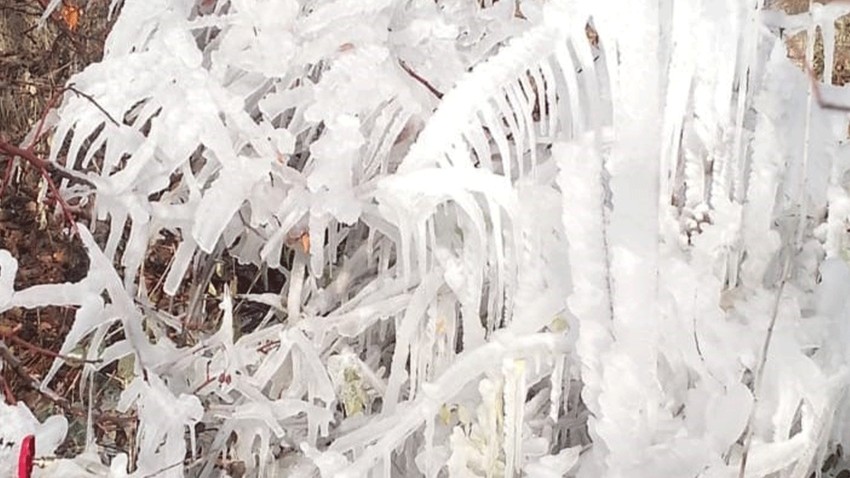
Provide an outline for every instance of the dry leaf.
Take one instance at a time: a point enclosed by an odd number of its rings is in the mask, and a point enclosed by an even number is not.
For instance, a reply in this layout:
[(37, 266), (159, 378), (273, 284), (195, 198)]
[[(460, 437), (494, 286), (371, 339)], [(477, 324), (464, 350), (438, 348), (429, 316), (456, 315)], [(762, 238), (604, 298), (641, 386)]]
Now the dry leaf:
[(73, 32), (78, 28), (79, 20), (82, 15), (82, 11), (80, 7), (64, 0), (60, 12), (62, 19), (66, 26)]

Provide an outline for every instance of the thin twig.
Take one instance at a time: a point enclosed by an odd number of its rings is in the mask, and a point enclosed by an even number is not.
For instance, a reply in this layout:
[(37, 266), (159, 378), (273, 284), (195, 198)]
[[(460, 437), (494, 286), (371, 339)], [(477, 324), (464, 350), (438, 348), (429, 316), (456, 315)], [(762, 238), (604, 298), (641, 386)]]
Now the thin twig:
[[(73, 405), (66, 399), (48, 387), (44, 386), (41, 381), (30, 375), (17, 357), (12, 352), (8, 347), (2, 338), (0, 338), (0, 356), (4, 363), (8, 364), (19, 377), (24, 380), (27, 385), (60, 407), (65, 413), (83, 417), (88, 416), (88, 411), (77, 405)], [(99, 420), (105, 420), (123, 424), (136, 421), (137, 417), (132, 414), (125, 414), (111, 413), (99, 411), (93, 411), (92, 418)]]
[(4, 338), (21, 346), (43, 355), (63, 360), (67, 362), (83, 364), (98, 364), (103, 361), (100, 359), (85, 359), (64, 355), (41, 347), (31, 343), (16, 335), (10, 335)]
[(0, 372), (0, 385), (2, 385), (2, 389), (6, 404), (9, 405), (14, 405), (17, 401), (13, 392), (7, 381), (4, 376)]
[(113, 118), (111, 114), (102, 107), (92, 96), (77, 89), (75, 87), (73, 84), (69, 84), (66, 88), (71, 91), (80, 96), (84, 98), (90, 102), (98, 109), (112, 122), (114, 126), (121, 127), (120, 123)]
[(431, 93), (439, 99), (443, 98), (444, 94), (438, 90), (426, 80), (405, 63), (403, 60), (399, 59), (398, 62), (403, 69), (412, 77), (418, 82), (428, 89)]
[(805, 69), (809, 77), (812, 93), (820, 108), (846, 112), (850, 112), (850, 105), (844, 105), (824, 100), (820, 90), (820, 82), (817, 78), (816, 74), (809, 64), (807, 59), (804, 58), (803, 61)]
[(36, 145), (40, 139), (43, 133), (43, 128), (49, 113), (53, 108), (58, 100), (64, 92), (64, 88), (52, 96), (42, 114), (30, 145), (26, 148), (28, 151), (33, 152)]
[(168, 470), (181, 466), (185, 466), (187, 469), (194, 467), (218, 453), (217, 451), (212, 451), (194, 459), (187, 458), (178, 462), (173, 463), (157, 470), (150, 474), (145, 475), (141, 478), (153, 478)]
[(28, 385), (61, 407), (65, 410), (70, 409), (70, 405), (67, 399), (58, 395), (57, 393), (46, 387), (42, 387), (42, 383), (29, 374), (18, 359), (14, 355), (8, 347), (3, 339), (0, 339), (0, 355), (5, 363), (9, 364), (18, 376), (25, 380)]
[(273, 340), (264, 344), (257, 349), (257, 352), (265, 354), (269, 353), (273, 348), (279, 348), (281, 344), (281, 340)]
[(763, 341), (760, 359), (756, 371), (755, 381), (753, 385), (753, 404), (744, 434), (744, 442), (739, 471), (739, 478), (744, 478), (745, 474), (752, 441), (755, 416), (762, 384), (767, 357), (779, 311), (782, 295), (787, 282), (790, 266), (790, 253), (786, 258), (783, 268), (782, 282), (781, 282), (772, 308), (770, 321)]
[(10, 156), (10, 162), (16, 156), (24, 159), (39, 169), (43, 177), (47, 183), (52, 195), (59, 205), (66, 220), (75, 234), (77, 232), (75, 221), (71, 213), (71, 209), (61, 196), (57, 186), (48, 172), (51, 163), (38, 157), (30, 150), (17, 147), (4, 141), (0, 140), (0, 152)]
[(11, 180), (12, 173), (14, 169), (14, 159), (10, 158), (7, 162), (2, 181), (2, 184), (0, 184), (0, 198), (2, 198), (6, 188)]

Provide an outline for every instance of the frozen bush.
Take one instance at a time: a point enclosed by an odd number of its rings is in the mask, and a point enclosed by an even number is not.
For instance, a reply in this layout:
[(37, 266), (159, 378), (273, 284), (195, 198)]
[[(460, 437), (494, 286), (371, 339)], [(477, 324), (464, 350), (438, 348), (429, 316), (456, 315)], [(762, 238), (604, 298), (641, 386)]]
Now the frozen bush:
[[(138, 450), (99, 471), (143, 476), (223, 476), (216, 460), (238, 461), (258, 476), (514, 476), (645, 477), (810, 476), (835, 444), (847, 444), (847, 266), (846, 113), (819, 107), (808, 75), (788, 62), (779, 31), (823, 29), (830, 40), (834, 20), (850, 8), (837, 2), (794, 17), (766, 8), (757, 0), (538, 1), (534, 0), (399, 2), (384, 0), (124, 0), (108, 41), (105, 58), (70, 80), (86, 97), (69, 91), (55, 114), (52, 162), (64, 158), (95, 187), (65, 187), (65, 193), (93, 201), (96, 228), (106, 230), (102, 245), (80, 226), (93, 266), (82, 283), (12, 290), (16, 262), (0, 252), (0, 312), (14, 306), (77, 305), (76, 322), (61, 351), (67, 354), (86, 339), (88, 356), (107, 364), (132, 359), (135, 375), (118, 406), (138, 413)], [(219, 315), (192, 306), (176, 319), (148, 305), (140, 270), (149, 246), (167, 232), (180, 240), (163, 287), (176, 295), (191, 269), (197, 290), (207, 290), (201, 268), (224, 252), (244, 263), (279, 271), (287, 278), (282, 290), (263, 290), (234, 297), (268, 307), (267, 319), (244, 330), (230, 290), (221, 295)], [(207, 325), (192, 346), (173, 339), (187, 322)], [(93, 457), (89, 454), (52, 464), (55, 475)], [(819, 85), (830, 101), (850, 100), (844, 88)], [(104, 340), (116, 322), (124, 339)]]

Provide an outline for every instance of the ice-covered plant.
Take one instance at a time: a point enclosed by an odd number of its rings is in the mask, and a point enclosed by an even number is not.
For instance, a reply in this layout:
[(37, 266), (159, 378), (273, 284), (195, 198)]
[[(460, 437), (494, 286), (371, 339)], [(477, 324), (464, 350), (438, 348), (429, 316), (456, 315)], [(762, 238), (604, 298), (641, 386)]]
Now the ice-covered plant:
[[(54, 139), (50, 157), (87, 181), (63, 183), (65, 196), (93, 204), (95, 220), (78, 228), (92, 260), (88, 277), (79, 283), (12, 290), (16, 262), (0, 252), (0, 307), (78, 306), (62, 355), (86, 345), (86, 374), (121, 360), (135, 371), (117, 406), (138, 414), (137, 450), (101, 466), (90, 452), (48, 470), (136, 476), (222, 476), (222, 464), (237, 462), (258, 476), (631, 476), (810, 476), (834, 444), (850, 443), (846, 427), (848, 267), (845, 261), (848, 219), (846, 113), (822, 108), (817, 97), (838, 103), (850, 96), (841, 88), (814, 84), (786, 58), (780, 31), (823, 31), (830, 75), (835, 18), (850, 11), (847, 4), (813, 5), (807, 14), (787, 15), (752, 0), (655, 0), (600, 2), (590, 0), (406, 1), (376, 0), (128, 0), (112, 3), (118, 17), (102, 60), (71, 79), (73, 86), (50, 119)], [(198, 305), (221, 254), (284, 275), (283, 289), (222, 292), (219, 312)], [(193, 284), (190, 304), (173, 315), (150, 302), (142, 268), (149, 247), (167, 235), (179, 243), (163, 282), (164, 293), (176, 296), (187, 281)], [(269, 310), (261, 322), (244, 325), (234, 301), (258, 303)], [(104, 231), (99, 245), (88, 228)]]

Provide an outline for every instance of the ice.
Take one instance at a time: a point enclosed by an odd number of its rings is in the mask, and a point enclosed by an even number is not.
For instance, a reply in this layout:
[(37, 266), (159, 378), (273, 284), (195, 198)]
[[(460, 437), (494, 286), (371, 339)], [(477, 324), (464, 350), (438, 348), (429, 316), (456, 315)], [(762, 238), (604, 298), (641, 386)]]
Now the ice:
[(27, 436), (32, 434), (35, 438), (35, 457), (51, 456), (57, 447), (64, 441), (68, 428), (68, 421), (63, 415), (52, 415), (43, 422), (39, 422), (28, 407), (22, 402), (10, 406), (4, 401), (0, 401), (0, 454), (0, 467), (3, 471), (1, 476), (15, 476), (11, 473), (17, 469), (18, 457), (22, 441)]
[[(215, 476), (218, 458), (242, 461), (250, 474), (349, 476), (633, 476), (737, 476), (744, 452), (750, 461), (743, 476), (809, 476), (826, 446), (848, 440), (840, 393), (847, 385), (848, 217), (846, 114), (818, 107), (808, 74), (789, 61), (783, 35), (821, 30), (826, 44), (840, 36), (833, 22), (849, 8), (837, 1), (794, 16), (771, 10), (758, 0), (568, 0), (392, 2), (386, 0), (124, 1), (101, 60), (70, 79), (86, 96), (67, 92), (48, 122), (54, 134), (48, 159), (80, 170), (92, 185), (61, 182), (62, 193), (94, 203), (92, 224), (78, 226), (92, 266), (80, 282), (14, 287), (19, 258), (0, 249), (0, 308), (73, 307), (74, 321), (59, 351), (104, 361), (82, 367), (82, 379), (117, 362), (127, 383), (118, 408), (139, 414), (136, 448), (107, 464), (91, 451), (44, 469), (44, 476), (70, 476), (85, 468), (100, 476), (146, 475), (191, 456), (201, 461), (195, 469), (170, 468), (163, 476)], [(201, 307), (188, 328), (181, 296), (187, 287), (198, 291)], [(173, 246), (168, 268), (148, 267), (151, 247)], [(823, 96), (838, 102), (848, 96), (841, 87), (821, 84)], [(42, 380), (48, 388), (65, 362), (58, 358)], [(159, 290), (170, 296), (168, 309), (159, 308)], [(212, 266), (211, 285), (197, 273)], [(840, 53), (825, 44), (826, 62)], [(22, 414), (15, 423), (37, 426)]]

